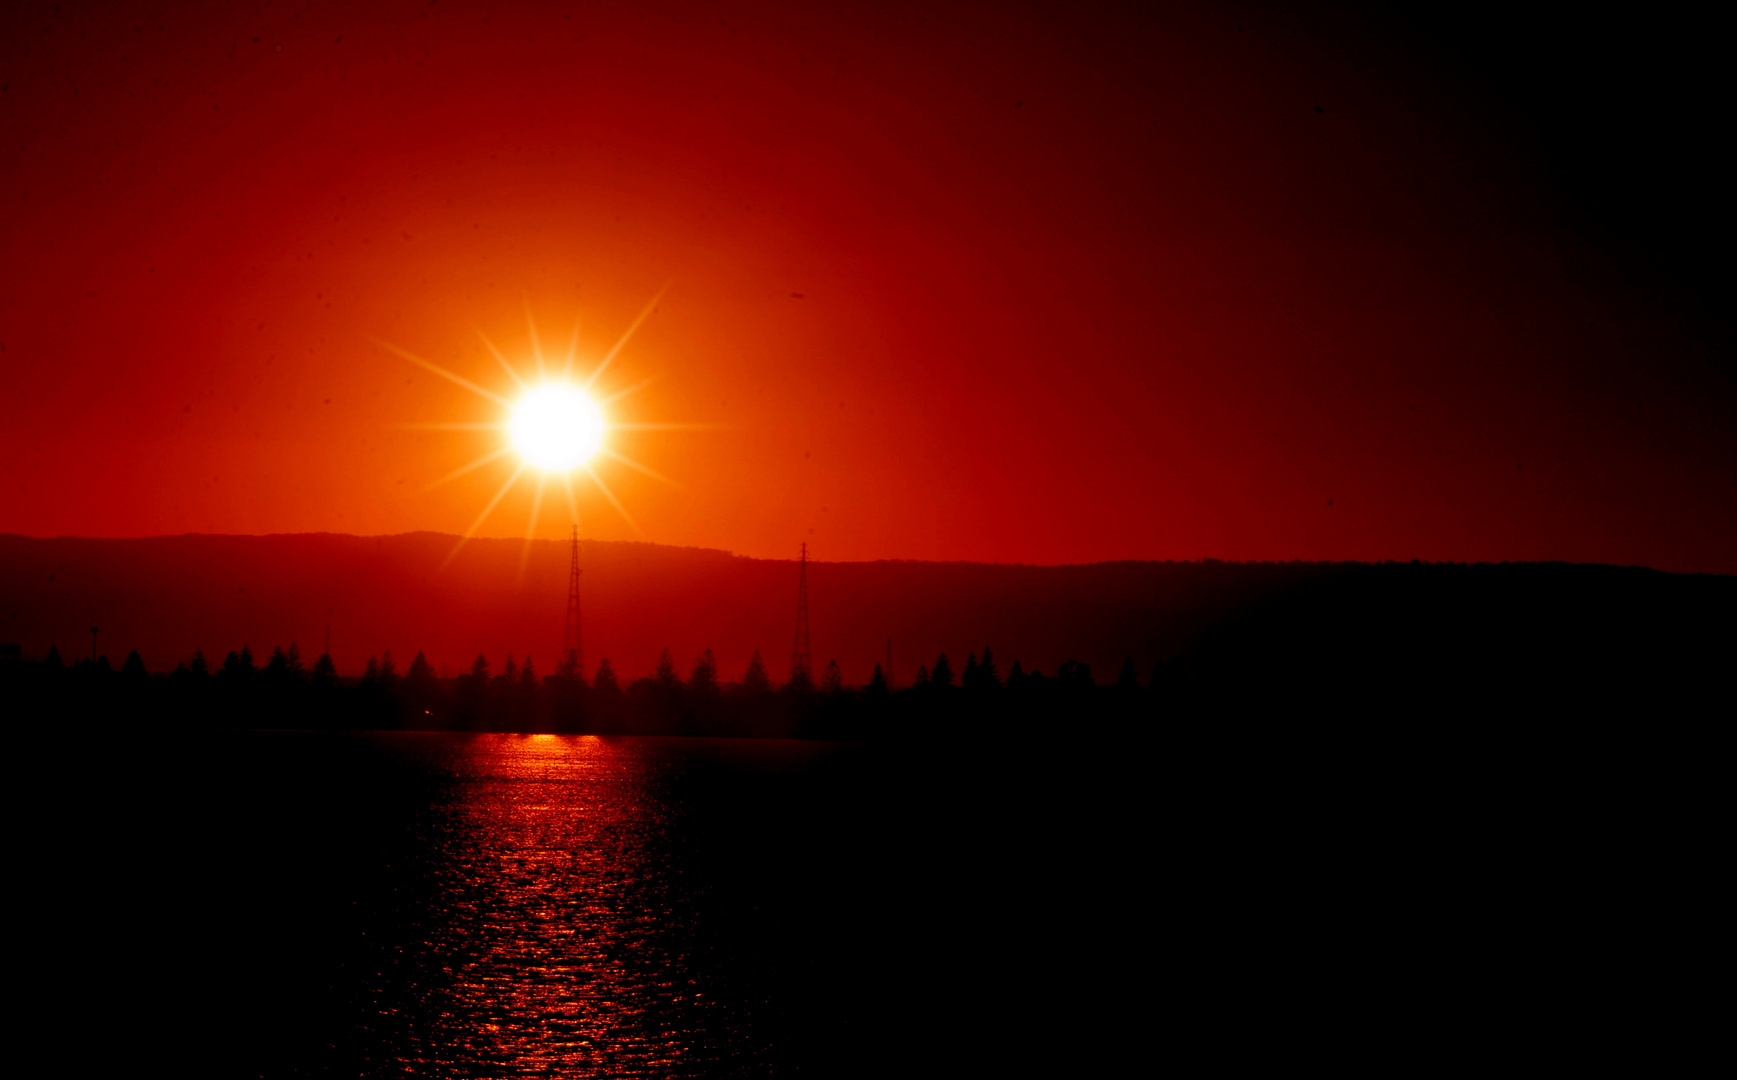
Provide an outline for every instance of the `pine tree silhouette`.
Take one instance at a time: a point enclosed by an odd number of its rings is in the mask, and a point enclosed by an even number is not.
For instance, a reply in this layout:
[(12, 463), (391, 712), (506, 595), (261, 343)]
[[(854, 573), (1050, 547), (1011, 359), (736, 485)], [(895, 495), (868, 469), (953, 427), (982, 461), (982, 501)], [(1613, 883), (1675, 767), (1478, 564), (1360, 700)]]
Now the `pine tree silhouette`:
[(1001, 683), (992, 650), (986, 646), (983, 652), (983, 658), (979, 665), (978, 674), (982, 688), (989, 690), (1001, 689)]
[(941, 689), (951, 688), (954, 683), (954, 675), (947, 656), (944, 652), (938, 655), (935, 665), (929, 676), (929, 682), (931, 686)]
[(689, 679), (689, 687), (698, 694), (712, 694), (718, 692), (717, 667), (713, 651), (708, 647), (697, 659)]
[(752, 654), (748, 666), (744, 673), (741, 684), (744, 690), (754, 694), (770, 692), (771, 687), (770, 680), (760, 653), (757, 648)]
[(620, 690), (619, 682), (610, 658), (604, 657), (600, 662), (594, 680), (594, 688), (599, 692), (611, 695), (619, 694)]
[(674, 664), (670, 649), (666, 646), (661, 652), (654, 678), (659, 688), (668, 691), (672, 691), (680, 689), (682, 682)]
[(329, 692), (337, 686), (337, 673), (334, 661), (329, 653), (322, 653), (315, 662), (310, 675), (310, 684), (313, 689), (322, 693)]

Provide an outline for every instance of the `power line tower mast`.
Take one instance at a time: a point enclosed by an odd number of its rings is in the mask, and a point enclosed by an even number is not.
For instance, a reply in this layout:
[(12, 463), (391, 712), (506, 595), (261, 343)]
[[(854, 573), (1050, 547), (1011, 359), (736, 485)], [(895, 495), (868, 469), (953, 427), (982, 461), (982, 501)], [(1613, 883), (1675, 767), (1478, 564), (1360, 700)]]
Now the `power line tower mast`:
[(792, 684), (805, 685), (811, 683), (810, 637), (806, 572), (806, 542), (801, 547), (796, 625), (791, 670), (791, 680)]
[(566, 610), (562, 656), (574, 674), (583, 676), (583, 655), (580, 618), (580, 588), (579, 543), (576, 524), (572, 532), (568, 599)]

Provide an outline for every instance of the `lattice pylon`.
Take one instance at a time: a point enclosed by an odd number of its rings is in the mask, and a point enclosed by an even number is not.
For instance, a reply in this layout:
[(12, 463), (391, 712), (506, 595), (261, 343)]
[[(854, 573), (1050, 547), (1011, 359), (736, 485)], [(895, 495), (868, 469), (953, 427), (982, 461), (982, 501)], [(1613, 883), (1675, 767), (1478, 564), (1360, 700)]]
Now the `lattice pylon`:
[(572, 532), (569, 584), (562, 651), (562, 655), (576, 675), (583, 677), (583, 653), (580, 617), (580, 586), (579, 543), (576, 525)]
[(806, 543), (802, 543), (799, 565), (799, 584), (796, 623), (791, 670), (791, 683), (811, 684), (811, 672), (810, 637), (806, 572)]

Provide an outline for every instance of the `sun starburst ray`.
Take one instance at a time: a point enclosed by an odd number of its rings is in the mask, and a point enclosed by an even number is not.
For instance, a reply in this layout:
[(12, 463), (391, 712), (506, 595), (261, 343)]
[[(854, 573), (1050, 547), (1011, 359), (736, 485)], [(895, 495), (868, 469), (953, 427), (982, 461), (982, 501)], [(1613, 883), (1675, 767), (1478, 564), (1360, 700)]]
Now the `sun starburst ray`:
[(598, 405), (608, 405), (633, 394), (645, 388), (655, 381), (654, 378), (647, 378), (598, 401)]
[(527, 297), (525, 301), (525, 306), (533, 355), (536, 365), (539, 379), (547, 380), (547, 373), (533, 314)]
[(519, 576), (523, 580), (553, 481), (557, 479), (575, 528), (581, 524), (580, 501), (575, 482), (581, 471), (636, 536), (645, 540), (645, 532), (600, 471), (600, 458), (608, 458), (609, 468), (625, 467), (680, 490), (681, 483), (605, 442), (609, 432), (704, 430), (728, 425), (651, 422), (610, 423), (602, 408), (638, 393), (656, 380), (650, 377), (599, 397), (590, 393), (669, 290), (659, 290), (587, 376), (579, 379), (582, 319), (576, 318), (564, 349), (546, 354), (533, 311), (525, 298), (530, 358), (519, 357), (516, 365), (527, 366), (524, 375), (480, 327), (475, 328), (479, 339), (510, 381), (502, 390), (515, 396), (515, 401), (429, 360), (378, 338), (369, 339), (387, 350), (504, 408), (500, 422), (426, 422), (389, 425), (396, 430), (499, 433), (501, 444), (427, 485), (426, 492), (476, 471), (515, 451), (520, 459), (440, 565), (445, 569), (482, 529), (529, 470), (537, 471), (519, 562)]
[(513, 448), (509, 445), (505, 445), (490, 453), (478, 458), (428, 485), (424, 490), (424, 493), (477, 469), (509, 453)]
[(478, 327), (477, 332), (479, 337), (521, 391), (525, 390), (528, 386), (504, 355)]
[(583, 469), (612, 505), (639, 537), (644, 538), (644, 533), (608, 486), (589, 465), (583, 465)]
[(519, 478), (529, 467), (529, 463), (522, 463), (506, 481), (448, 555), (441, 565), (442, 569), (449, 564), (462, 548), (473, 536)]
[(563, 473), (562, 478), (562, 483), (573, 522), (576, 528), (580, 525), (580, 517), (569, 474)]
[(540, 506), (549, 475), (545, 472), (539, 476), (532, 504), (528, 528), (521, 554), (519, 569), (519, 575), (521, 582), (536, 533), (536, 527), (540, 511)]
[(640, 326), (650, 315), (668, 288), (667, 284), (648, 304), (602, 361), (583, 385), (582, 389), (589, 390)]
[(577, 357), (582, 318), (576, 318), (574, 328), (571, 335), (568, 347), (562, 376), (564, 380), (570, 380)]
[(682, 486), (672, 479), (629, 457), (607, 447), (601, 447), (600, 452), (617, 462), (680, 490)]
[(409, 423), (390, 425), (397, 430), (471, 431), (506, 431), (507, 425), (500, 423), (468, 422), (425, 422), (423, 423)]
[(488, 400), (505, 407), (510, 407), (510, 403), (504, 398), (442, 367), (399, 347), (378, 338), (373, 338), (376, 344), (412, 362), (428, 369)]

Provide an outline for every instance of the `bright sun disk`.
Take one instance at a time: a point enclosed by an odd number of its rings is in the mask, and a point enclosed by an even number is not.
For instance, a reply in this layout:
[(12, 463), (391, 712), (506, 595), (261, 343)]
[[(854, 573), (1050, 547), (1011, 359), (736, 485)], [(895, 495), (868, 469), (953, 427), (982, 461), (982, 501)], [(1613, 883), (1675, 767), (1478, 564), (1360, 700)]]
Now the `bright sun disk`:
[(519, 453), (527, 462), (546, 471), (565, 471), (584, 464), (601, 448), (604, 431), (603, 417), (597, 405), (578, 388), (564, 383), (545, 383), (526, 392), (513, 409), (509, 425), (511, 441)]

